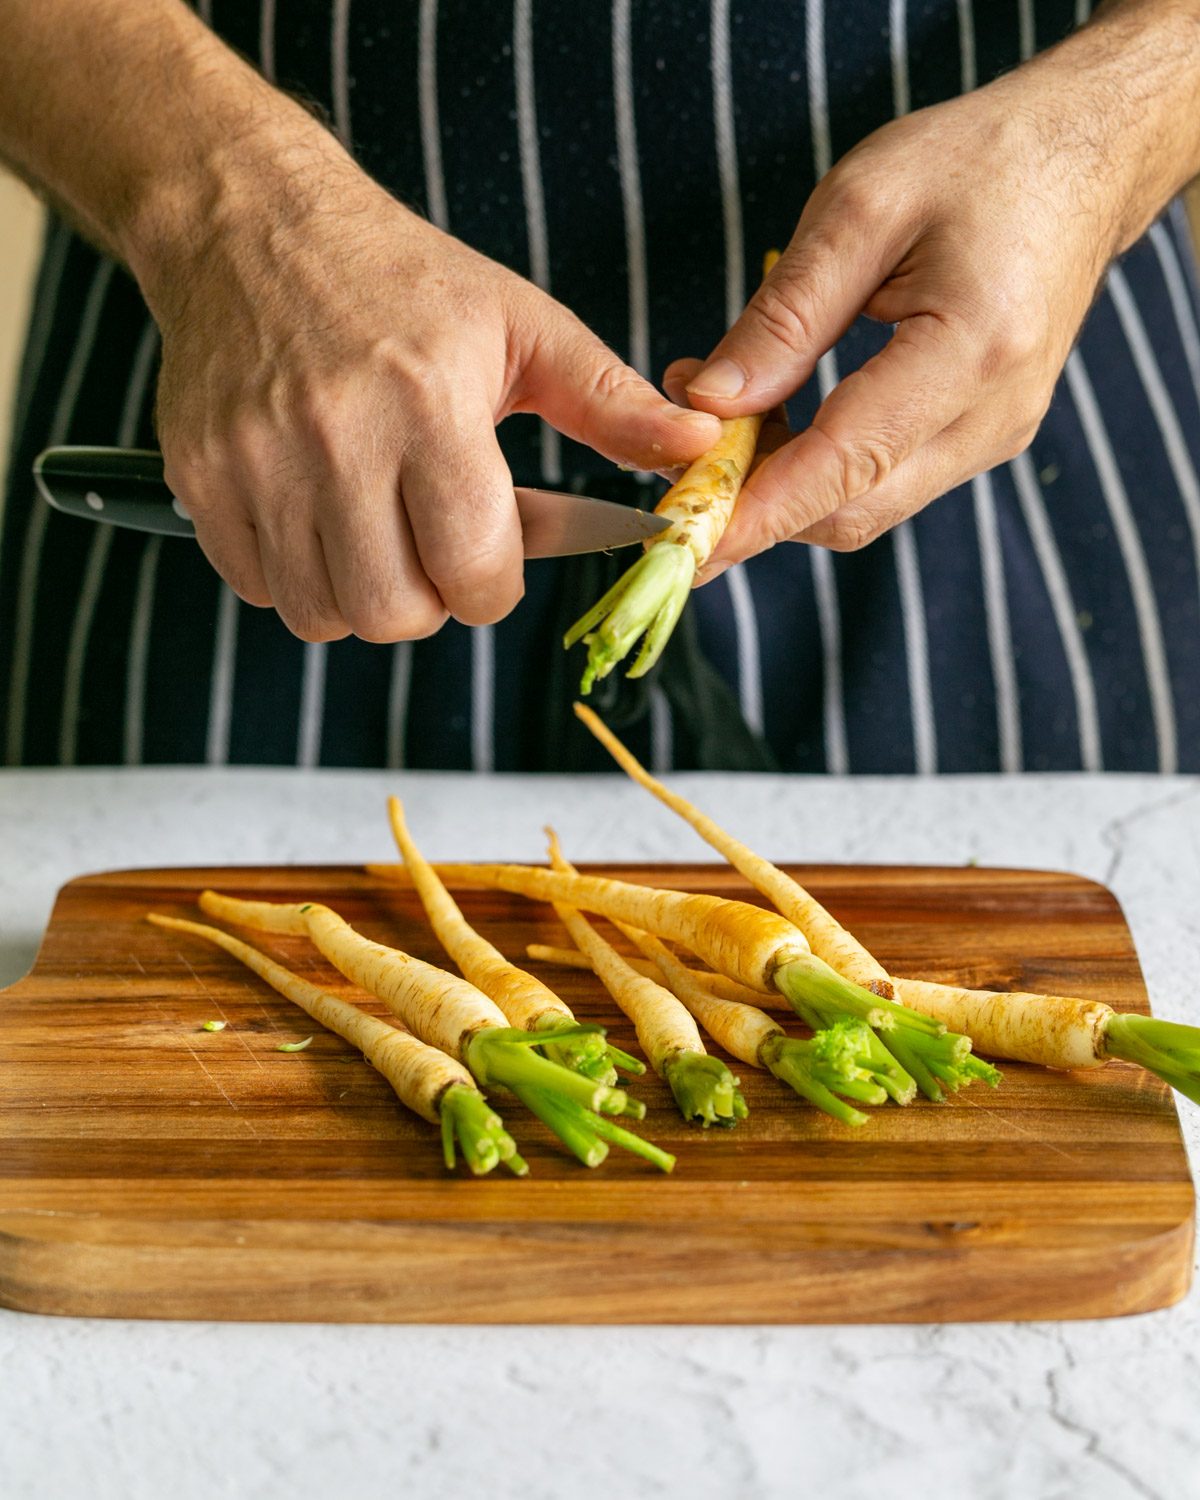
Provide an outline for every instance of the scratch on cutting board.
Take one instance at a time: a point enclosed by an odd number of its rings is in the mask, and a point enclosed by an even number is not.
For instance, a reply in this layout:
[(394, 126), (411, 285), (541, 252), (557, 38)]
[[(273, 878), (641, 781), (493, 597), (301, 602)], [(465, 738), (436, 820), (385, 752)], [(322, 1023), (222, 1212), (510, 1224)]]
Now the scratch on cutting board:
[[(989, 1111), (992, 1118), (1015, 1133), (1032, 1139), (1042, 1148), (1059, 1155), (1072, 1164), (1077, 1164), (1079, 1159), (1076, 1153), (1065, 1150), (1031, 1130), (1018, 1124), (1001, 1111)], [(964, 1092), (955, 1102), (965, 1104), (977, 1109), (983, 1109), (982, 1105), (972, 1098), (968, 1092)]]
[[(210, 1070), (185, 1033), (184, 1042), (191, 1056), (203, 1074), (231, 1108), (239, 1120), (248, 1130), (253, 1138), (260, 1139), (260, 1135), (253, 1121), (241, 1112), (240, 1107)], [(154, 1005), (164, 1023), (168, 1025), (166, 1016), (160, 1001), (152, 1000)]]
[[(184, 954), (176, 950), (176, 955), (185, 966), (201, 989), (212, 1001), (222, 1020), (228, 1023), (228, 1018), (220, 1002), (210, 991)], [(255, 1053), (237, 1027), (232, 1027), (228, 1033), (235, 1037), (242, 1048), (252, 1059), (261, 1071), (265, 1071), (262, 1061)], [(259, 1000), (259, 1007), (271, 1019)]]

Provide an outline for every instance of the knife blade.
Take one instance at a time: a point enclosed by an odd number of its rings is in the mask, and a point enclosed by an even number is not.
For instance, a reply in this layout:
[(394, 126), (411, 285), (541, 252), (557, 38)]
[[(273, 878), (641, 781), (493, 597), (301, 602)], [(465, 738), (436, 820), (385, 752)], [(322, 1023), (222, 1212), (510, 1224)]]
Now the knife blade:
[[(195, 537), (193, 523), (164, 480), (162, 453), (151, 450), (77, 446), (47, 448), (34, 462), (33, 474), (41, 496), (53, 507), (66, 514), (151, 533)], [(649, 539), (672, 524), (666, 518), (623, 504), (570, 493), (514, 486), (526, 558), (542, 558), (616, 549)]]

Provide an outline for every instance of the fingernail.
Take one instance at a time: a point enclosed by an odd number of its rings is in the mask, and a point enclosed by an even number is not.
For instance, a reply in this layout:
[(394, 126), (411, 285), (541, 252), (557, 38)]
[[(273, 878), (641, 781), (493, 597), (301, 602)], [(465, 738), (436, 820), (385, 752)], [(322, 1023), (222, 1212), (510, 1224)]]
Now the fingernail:
[(686, 387), (689, 393), (706, 397), (729, 399), (736, 397), (745, 387), (747, 378), (743, 369), (732, 360), (723, 357), (714, 361), (698, 373)]
[(692, 427), (698, 431), (702, 425), (706, 430), (712, 428), (715, 419), (711, 414), (684, 407), (673, 407), (670, 412), (671, 417), (676, 421)]

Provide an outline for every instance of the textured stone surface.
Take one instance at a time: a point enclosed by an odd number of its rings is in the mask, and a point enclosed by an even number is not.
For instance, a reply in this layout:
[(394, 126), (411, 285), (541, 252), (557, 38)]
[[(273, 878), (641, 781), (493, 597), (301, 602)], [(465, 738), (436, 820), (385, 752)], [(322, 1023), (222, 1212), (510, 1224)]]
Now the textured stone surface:
[[(890, 1488), (1012, 1500), (1189, 1500), (1200, 1495), (1200, 1291), (1178, 1308), (1141, 1318), (1092, 1323), (891, 1328), (460, 1329), (105, 1323), (0, 1314), (0, 1493), (17, 1497), (268, 1497), (521, 1496), (523, 1500), (600, 1497), (782, 1497), (810, 1493), (855, 1500)], [(706, 851), (683, 826), (618, 779), (533, 778), (346, 773), (342, 772), (7, 772), (0, 779), (0, 984), (29, 968), (57, 885), (79, 872), (112, 866), (392, 858), (381, 805), (385, 789), (400, 790), (424, 849), (435, 858), (541, 858), (541, 823), (552, 818), (576, 859), (696, 859)], [(780, 860), (981, 863), (1069, 869), (1110, 883), (1126, 908), (1158, 1012), (1200, 1025), (1200, 781), (1143, 777), (1065, 777), (817, 780), (692, 775), (678, 784), (764, 852)], [(1192, 1164), (1200, 1160), (1200, 1110), (1184, 1108)]]

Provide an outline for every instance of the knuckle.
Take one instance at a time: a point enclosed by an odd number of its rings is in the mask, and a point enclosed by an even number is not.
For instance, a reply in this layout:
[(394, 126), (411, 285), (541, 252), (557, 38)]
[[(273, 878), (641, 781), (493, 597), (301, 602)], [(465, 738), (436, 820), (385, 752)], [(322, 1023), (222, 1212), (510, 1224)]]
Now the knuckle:
[(891, 213), (893, 192), (874, 172), (845, 167), (840, 174), (832, 175), (827, 188), (827, 211), (835, 213), (841, 229), (853, 233), (876, 230), (881, 218)]
[(1009, 435), (1002, 447), (1001, 461), (1009, 461), (1021, 455), (1030, 447), (1036, 436), (1041, 424), (1039, 420), (1021, 426)]
[(309, 643), (321, 643), (342, 639), (350, 633), (349, 626), (335, 609), (308, 601), (291, 600), (277, 603), (276, 608), (282, 620), (292, 634)]
[(756, 295), (756, 314), (758, 327), (790, 354), (804, 353), (813, 349), (815, 338), (815, 313), (797, 286), (789, 281), (781, 284), (769, 283), (764, 285)]
[(832, 449), (836, 490), (838, 497), (845, 501), (852, 501), (874, 489), (891, 475), (897, 466), (897, 457), (886, 438), (869, 436), (855, 439), (829, 439)]
[(446, 620), (446, 612), (439, 602), (410, 591), (398, 590), (390, 594), (345, 610), (346, 621), (354, 635), (367, 642), (381, 644), (424, 638), (435, 633)]
[(980, 374), (985, 381), (993, 380), (1004, 373), (1024, 367), (1032, 362), (1040, 351), (1041, 341), (1036, 329), (1028, 319), (1020, 317), (1006, 317), (995, 324), (984, 339), (980, 350), (979, 361)]
[(620, 397), (632, 391), (640, 390), (643, 384), (642, 379), (635, 371), (617, 361), (603, 363), (595, 372), (590, 382), (589, 396), (598, 403)]
[(851, 510), (831, 520), (827, 533), (821, 541), (829, 550), (843, 553), (861, 550), (878, 538), (883, 529), (877, 519), (866, 512), (858, 510)]
[(434, 579), (440, 594), (451, 614), (465, 624), (489, 624), (503, 618), (519, 601), (523, 593), (523, 583), (519, 572), (514, 573), (507, 555), (494, 551), (485, 554), (465, 557), (435, 574)]

